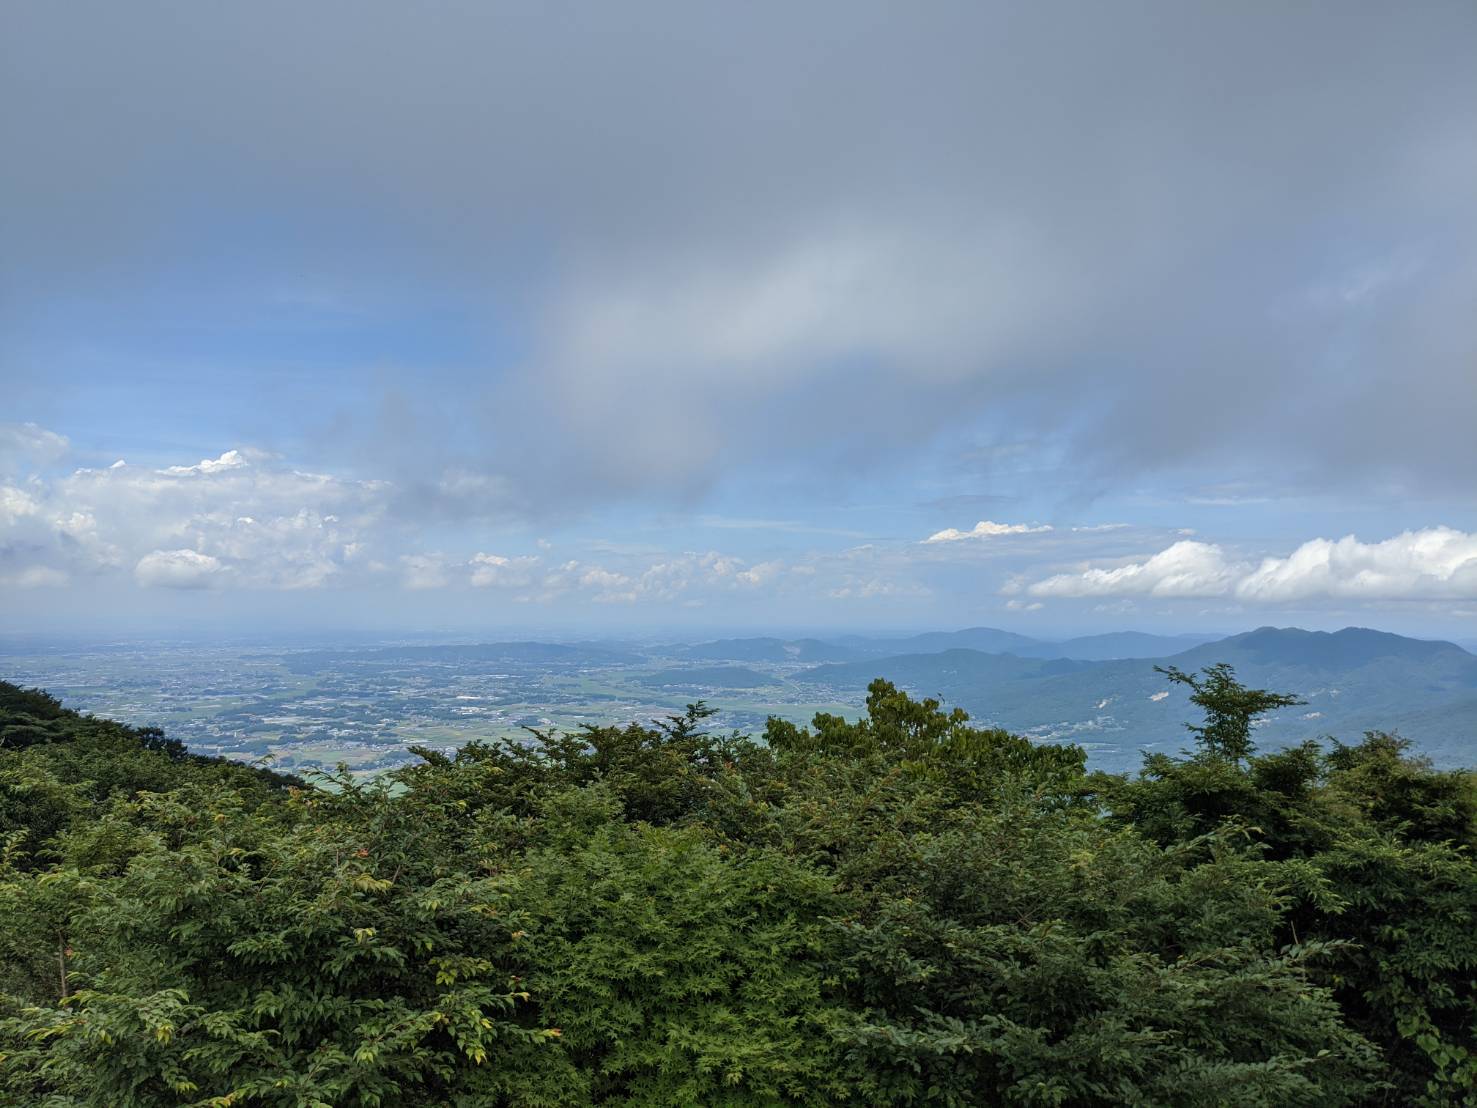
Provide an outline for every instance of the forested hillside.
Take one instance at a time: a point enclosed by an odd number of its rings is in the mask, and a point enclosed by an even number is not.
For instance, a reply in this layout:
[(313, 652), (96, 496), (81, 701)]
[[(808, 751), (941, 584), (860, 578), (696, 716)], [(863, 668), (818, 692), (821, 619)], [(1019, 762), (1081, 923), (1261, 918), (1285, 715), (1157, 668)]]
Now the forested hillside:
[[(1148, 660), (1122, 656), (1106, 661), (1084, 660), (1089, 651), (1059, 643), (1067, 653), (1045, 656), (1039, 651), (986, 652), (966, 646), (811, 668), (800, 679), (838, 690), (862, 690), (880, 671), (906, 690), (943, 698), (1001, 726), (1037, 737), (1065, 738), (1087, 745), (1094, 767), (1121, 771), (1135, 767), (1149, 748), (1179, 749), (1186, 702), (1180, 690), (1160, 676), (1155, 663), (1193, 670), (1222, 662), (1231, 663), (1247, 683), (1297, 692), (1303, 701), (1294, 710), (1274, 711), (1258, 720), (1258, 738), (1264, 747), (1285, 747), (1324, 734), (1358, 735), (1371, 728), (1397, 731), (1412, 738), (1439, 766), (1458, 767), (1470, 764), (1477, 693), (1477, 656), (1450, 642), (1427, 641), (1352, 626), (1333, 633), (1265, 627)], [(988, 630), (922, 637), (934, 643), (969, 639)]]
[(1252, 722), (1289, 699), (1240, 685), (1227, 667), (1158, 675), (1190, 693), (1199, 718), (1184, 756), (1153, 755), (1135, 775), (1088, 773), (1079, 748), (1034, 744), (873, 681), (862, 720), (819, 715), (808, 728), (773, 720), (762, 736), (708, 733), (701, 703), (679, 717), (570, 735), (534, 732), (527, 743), (475, 743), (363, 783), (345, 773), (303, 780), (193, 756), (161, 734), (76, 715), (43, 694), (0, 683), (0, 1103), (43, 1106), (800, 1105), (1458, 1105), (1477, 1099), (1477, 779), (1467, 771), (1436, 771), (1388, 734), (1258, 754)]

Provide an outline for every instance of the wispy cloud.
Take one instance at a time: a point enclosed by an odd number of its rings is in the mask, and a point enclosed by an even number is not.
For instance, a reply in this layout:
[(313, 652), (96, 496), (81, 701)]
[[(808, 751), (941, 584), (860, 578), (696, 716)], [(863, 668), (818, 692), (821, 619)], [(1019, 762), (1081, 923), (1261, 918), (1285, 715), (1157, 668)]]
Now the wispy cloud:
[(970, 530), (962, 530), (951, 528), (941, 530), (930, 535), (922, 541), (926, 543), (941, 543), (975, 539), (986, 539), (1012, 535), (1043, 533), (1053, 531), (1052, 525), (1040, 524), (1003, 524), (988, 520), (981, 520)]

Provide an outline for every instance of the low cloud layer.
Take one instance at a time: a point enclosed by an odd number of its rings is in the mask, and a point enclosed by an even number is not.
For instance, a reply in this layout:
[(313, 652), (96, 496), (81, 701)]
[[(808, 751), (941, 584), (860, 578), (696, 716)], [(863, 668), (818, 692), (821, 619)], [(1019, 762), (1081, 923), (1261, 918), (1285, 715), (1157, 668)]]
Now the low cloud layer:
[(1273, 605), (1328, 599), (1367, 601), (1432, 600), (1477, 601), (1477, 536), (1442, 526), (1403, 533), (1379, 542), (1365, 542), (1352, 535), (1336, 540), (1318, 538), (1305, 542), (1285, 557), (1268, 557), (1259, 562), (1231, 560), (1220, 545), (1186, 539), (1144, 560), (1056, 575), (1029, 584), (1024, 591), (1040, 598), (1124, 597), (1189, 598), (1232, 597), (1251, 604)]
[(1091, 568), (1075, 574), (1061, 574), (1031, 584), (1026, 591), (1038, 597), (1148, 596), (1166, 598), (1225, 596), (1234, 584), (1236, 570), (1226, 562), (1220, 546), (1188, 540), (1178, 542), (1142, 562), (1132, 562), (1109, 569)]
[(133, 571), (138, 582), (146, 587), (201, 588), (208, 587), (225, 569), (218, 558), (189, 549), (155, 551), (141, 557)]
[(39, 583), (34, 571), (44, 567), (50, 584), (116, 572), (131, 573), (139, 584), (152, 587), (197, 588), (220, 586), (310, 588), (330, 583), (358, 561), (369, 536), (380, 537), (388, 488), (383, 482), (350, 480), (299, 470), (257, 452), (230, 450), (215, 458), (159, 468), (131, 465), (122, 459), (105, 468), (80, 468), (56, 477), (40, 477), (27, 465), (12, 462), (8, 476), (0, 470), (0, 577), (15, 583)]
[(1477, 600), (1477, 536), (1441, 526), (1415, 532), (1406, 532), (1381, 542), (1363, 543), (1351, 535), (1335, 541), (1318, 539), (1305, 543), (1286, 558), (1268, 558), (1236, 584), (1236, 596), (1249, 601), (1282, 602), (1321, 596), (1355, 599)]
[[(625, 554), (613, 566), (586, 556), (576, 559), (545, 553), (503, 554), (479, 550), (469, 555), (426, 549), (418, 531), (393, 513), (403, 492), (384, 480), (352, 480), (303, 470), (257, 450), (235, 449), (191, 463), (144, 468), (121, 460), (103, 468), (81, 468), (48, 477), (35, 471), (38, 456), (52, 462), (67, 449), (66, 441), (35, 428), (0, 427), (0, 442), (24, 441), (29, 451), (0, 470), (0, 584), (14, 589), (56, 587), (87, 579), (130, 580), (142, 589), (322, 589), (346, 587), (409, 590), (476, 589), (519, 603), (681, 604), (748, 592), (771, 593), (789, 580), (807, 580), (815, 566), (796, 567), (782, 560), (751, 561), (717, 551), (663, 551)], [(838, 589), (853, 585), (855, 559), (843, 554), (830, 559), (836, 570), (826, 578)]]
[[(143, 590), (375, 590), (419, 595), (461, 591), (501, 604), (577, 610), (582, 604), (642, 608), (784, 611), (794, 605), (903, 605), (944, 599), (959, 609), (993, 595), (999, 611), (1039, 613), (1053, 601), (1124, 602), (1139, 598), (1172, 603), (1218, 600), (1250, 609), (1304, 604), (1477, 601), (1477, 534), (1440, 526), (1407, 531), (1381, 541), (1311, 538), (1286, 553), (1261, 554), (1227, 542), (1182, 538), (1147, 557), (1103, 557), (1173, 531), (1124, 525), (979, 522), (970, 530), (946, 529), (920, 541), (901, 538), (856, 544), (842, 535), (789, 535), (782, 555), (570, 538), (560, 547), (528, 535), (510, 546), (478, 548), (466, 527), (430, 536), (394, 512), (402, 491), (389, 481), (350, 479), (295, 467), (285, 460), (244, 446), (191, 462), (55, 469), (69, 445), (41, 428), (0, 427), (0, 442), (25, 444), (0, 473), (0, 587), (24, 592), (96, 581)], [(736, 540), (772, 542), (776, 529), (760, 526), (748, 532), (718, 529)], [(1074, 569), (1043, 577), (1031, 569), (1072, 556), (1085, 559)]]

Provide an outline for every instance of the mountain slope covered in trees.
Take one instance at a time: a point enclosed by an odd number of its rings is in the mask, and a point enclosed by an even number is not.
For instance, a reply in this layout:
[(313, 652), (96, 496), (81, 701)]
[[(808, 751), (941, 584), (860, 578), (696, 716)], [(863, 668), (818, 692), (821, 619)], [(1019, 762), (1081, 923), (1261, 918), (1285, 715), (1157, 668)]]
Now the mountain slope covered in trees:
[(1110, 745), (1110, 750), (1094, 751), (1095, 764), (1122, 770), (1137, 764), (1141, 748), (1180, 748), (1187, 702), (1182, 692), (1155, 671), (1155, 663), (1190, 669), (1227, 661), (1250, 683), (1295, 693), (1307, 703), (1271, 713), (1258, 722), (1258, 739), (1265, 746), (1290, 744), (1319, 736), (1357, 734), (1369, 728), (1400, 732), (1442, 765), (1467, 765), (1477, 757), (1477, 657), (1452, 643), (1421, 640), (1356, 627), (1332, 633), (1265, 627), (1155, 659), (1098, 661), (1034, 658), (961, 649), (813, 667), (800, 679), (836, 689), (862, 689), (880, 671), (908, 690), (961, 705), (976, 716), (1008, 728)]
[(1120, 1104), (1400, 1105), (1469, 1103), (1477, 1093), (1476, 785), (1470, 772), (1434, 770), (1387, 736), (1256, 754), (1253, 720), (1284, 702), (1215, 667), (1154, 675), (1187, 691), (1202, 718), (1189, 756), (1154, 755), (1135, 776), (1088, 773), (1079, 748), (1034, 744), (874, 681), (861, 721), (819, 715), (808, 728), (773, 720), (761, 738), (707, 733), (701, 704), (671, 719), (436, 752), (366, 785), (343, 773), (306, 781), (193, 757), (160, 735), (72, 714), (44, 695), (0, 684), (0, 1103), (28, 1105), (157, 1106)]

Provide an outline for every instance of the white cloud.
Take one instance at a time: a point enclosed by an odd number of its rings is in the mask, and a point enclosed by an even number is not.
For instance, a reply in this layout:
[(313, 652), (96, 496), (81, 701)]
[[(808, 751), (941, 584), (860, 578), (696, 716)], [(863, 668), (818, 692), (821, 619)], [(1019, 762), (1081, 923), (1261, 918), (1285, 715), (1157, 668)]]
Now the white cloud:
[[(151, 468), (118, 463), (102, 469), (84, 468), (56, 477), (32, 476), (21, 486), (0, 483), (0, 570), (10, 579), (26, 569), (45, 568), (74, 577), (134, 568), (136, 580), (150, 585), (197, 578), (156, 556), (186, 550), (214, 559), (221, 571), (200, 579), (212, 584), (287, 589), (320, 587), (341, 575), (348, 563), (361, 557), (385, 515), (390, 487), (382, 482), (351, 480), (293, 470), (260, 451), (234, 449), (193, 464)], [(19, 443), (30, 452), (64, 449), (64, 438), (27, 424), (0, 429), (0, 449)]]
[[(381, 587), (392, 581), (409, 590), (475, 587), (494, 590), (513, 601), (698, 606), (742, 594), (752, 597), (794, 590), (819, 599), (832, 589), (849, 596), (881, 596), (913, 588), (896, 580), (907, 566), (868, 546), (793, 564), (774, 559), (754, 562), (717, 550), (676, 552), (595, 543), (585, 544), (585, 556), (552, 560), (546, 539), (530, 554), (417, 550), (415, 533), (396, 527), (396, 509), (405, 491), (382, 481), (357, 480), (299, 470), (271, 455), (242, 446), (203, 460), (157, 467), (123, 464), (0, 481), (0, 586), (27, 587), (79, 578), (126, 575), (146, 587), (312, 589), (336, 585)], [(9, 437), (50, 448), (64, 441), (35, 427)]]
[(650, 566), (639, 576), (638, 589), (640, 596), (666, 601), (689, 597), (690, 593), (702, 591), (728, 591), (744, 583), (739, 578), (745, 564), (741, 560), (715, 551), (702, 553), (689, 553), (665, 559)]
[(1465, 600), (1477, 598), (1477, 535), (1439, 526), (1401, 534), (1380, 542), (1366, 543), (1352, 535), (1336, 540), (1319, 538), (1303, 543), (1285, 557), (1267, 557), (1257, 565), (1229, 560), (1219, 546), (1194, 540), (1181, 540), (1150, 558), (1109, 568), (1093, 567), (1036, 581), (1025, 589), (1031, 595), (1049, 597), (1125, 596), (1186, 597), (1234, 596), (1244, 602), (1270, 604), (1327, 598), (1373, 601), (1406, 600)]
[(569, 594), (582, 594), (599, 603), (633, 603), (641, 592), (640, 584), (627, 574), (611, 570), (603, 566), (584, 563), (571, 559), (550, 570), (534, 582), (534, 589), (520, 598), (547, 603)]
[(596, 592), (599, 596), (607, 598), (634, 596), (630, 589), (632, 582), (626, 575), (610, 571), (602, 567), (596, 566), (585, 569), (579, 574), (578, 581), (580, 587)]
[(0, 486), (0, 527), (8, 527), (23, 517), (37, 514), (39, 509), (35, 499), (21, 489), (10, 486)]
[(784, 573), (786, 568), (784, 562), (773, 560), (755, 564), (747, 569), (740, 571), (737, 575), (738, 581), (749, 586), (760, 587), (773, 583)]
[(1237, 584), (1236, 595), (1246, 601), (1281, 602), (1322, 596), (1355, 599), (1446, 599), (1461, 600), (1477, 598), (1477, 536), (1444, 526), (1406, 532), (1378, 543), (1362, 543), (1352, 534), (1336, 541), (1320, 538), (1304, 543), (1285, 558), (1268, 558)]
[[(413, 535), (395, 528), (395, 505), (403, 492), (383, 481), (362, 481), (294, 469), (271, 455), (242, 446), (196, 462), (155, 467), (122, 464), (0, 483), (0, 584), (16, 586), (129, 571), (144, 586), (297, 589), (382, 582), (392, 567), (401, 586), (412, 590), (467, 587), (499, 590), (514, 600), (546, 602), (579, 598), (600, 603), (704, 603), (719, 596), (779, 589), (815, 573), (815, 567), (788, 567), (778, 559), (753, 563), (720, 551), (665, 553), (647, 548), (589, 547), (598, 558), (549, 561), (547, 554), (514, 555), (483, 551), (470, 555), (417, 550)], [(37, 428), (9, 429), (11, 439), (55, 448), (65, 440)], [(815, 593), (848, 578), (854, 566), (835, 565)], [(471, 480), (462, 474), (454, 492)]]
[(212, 556), (188, 549), (172, 550), (156, 550), (142, 557), (135, 566), (134, 573), (139, 583), (147, 587), (190, 588), (202, 588), (212, 586), (225, 569), (219, 560)]
[[(201, 475), (208, 475), (227, 470), (241, 468), (248, 464), (247, 458), (240, 450), (232, 449), (225, 452), (216, 459), (204, 459), (192, 466), (170, 466), (162, 472), (180, 476)], [(119, 468), (116, 462), (112, 468)]]
[(471, 585), (481, 588), (529, 588), (535, 584), (540, 558), (532, 556), (509, 557), (479, 552), (472, 557), (468, 564), (471, 570)]
[(1228, 564), (1220, 546), (1185, 539), (1141, 562), (1133, 562), (1110, 569), (1088, 568), (1078, 573), (1057, 575), (1029, 585), (1027, 590), (1031, 595), (1046, 597), (1075, 597), (1125, 595), (1145, 595), (1163, 597), (1219, 596), (1227, 592), (1235, 580), (1236, 568)]
[(922, 542), (927, 543), (937, 543), (950, 542), (968, 539), (979, 539), (1011, 535), (1049, 532), (1053, 529), (1050, 525), (1004, 524), (988, 520), (981, 520), (969, 531), (951, 528), (935, 532)]

